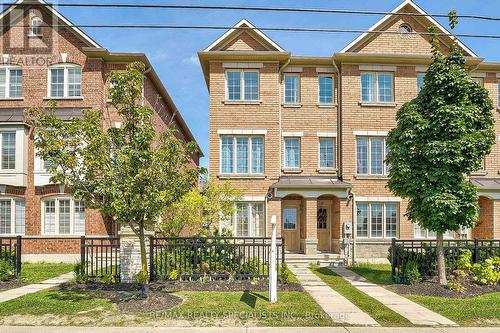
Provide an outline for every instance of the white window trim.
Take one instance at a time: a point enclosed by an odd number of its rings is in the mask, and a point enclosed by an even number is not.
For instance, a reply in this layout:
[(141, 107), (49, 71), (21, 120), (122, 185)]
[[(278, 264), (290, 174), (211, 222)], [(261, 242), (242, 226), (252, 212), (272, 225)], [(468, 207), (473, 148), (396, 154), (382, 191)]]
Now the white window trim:
[[(0, 96), (0, 100), (5, 99), (22, 99), (23, 93), (23, 85), (21, 80), (21, 96), (19, 96), (11, 97), (10, 90), (10, 82), (11, 70), (19, 70), (23, 71), (21, 66), (13, 65), (0, 65), (0, 70), (5, 70), (6, 74), (5, 75), (5, 96)], [(23, 73), (21, 73), (21, 79), (22, 81), (22, 77)]]
[[(318, 162), (318, 170), (336, 170), (336, 138), (334, 137), (318, 137), (318, 154), (317, 158)], [(320, 152), (321, 146), (321, 140), (328, 140), (332, 141), (332, 150), (333, 150), (332, 154), (333, 162), (333, 166), (331, 167), (322, 167), (321, 164), (321, 150)]]
[[(391, 104), (395, 102), (395, 97), (394, 93), (395, 91), (395, 87), (394, 72), (386, 71), (361, 71), (360, 74), (360, 97), (361, 103), (370, 104), (368, 103), (387, 104)], [(370, 101), (365, 101), (363, 100), (362, 89), (362, 84), (361, 75), (363, 74), (373, 74), (375, 79), (374, 83), (375, 85), (375, 99)], [(378, 76), (381, 74), (387, 74), (391, 75), (392, 79), (391, 92), (392, 101), (381, 101), (379, 100), (380, 96), (379, 91), (379, 83)]]
[[(219, 140), (220, 144), (219, 146), (220, 158), (220, 163), (219, 171), (221, 175), (230, 175), (228, 176), (235, 175), (233, 176), (250, 175), (263, 176), (265, 173), (265, 137), (261, 135), (221, 135)], [(237, 143), (236, 138), (248, 138), (248, 171), (250, 172), (244, 173), (238, 173), (237, 170)], [(263, 173), (252, 173), (252, 138), (263, 138)], [(233, 171), (232, 173), (224, 173), (222, 170), (222, 139), (225, 137), (232, 138), (233, 144), (233, 159), (232, 163)]]
[[(74, 217), (75, 213), (74, 209), (76, 200), (70, 196), (64, 196), (60, 195), (58, 196), (54, 196), (46, 197), (41, 200), (41, 235), (60, 236), (85, 235), (85, 231), (82, 233), (78, 233), (74, 232), (74, 224), (75, 220)], [(64, 234), (59, 233), (59, 200), (70, 200), (70, 233), (62, 233)], [(54, 233), (45, 233), (45, 201), (51, 201), (55, 199), (55, 229)], [(86, 226), (86, 211), (85, 215), (84, 230)]]
[[(15, 171), (19, 169), (19, 153), (20, 153), (18, 149), (18, 135), (16, 130), (1, 129), (0, 132), (0, 170), (2, 173), (7, 172), (17, 172)], [(13, 169), (7, 168), (9, 169), (3, 169), (2, 157), (3, 153), (3, 134), (14, 134), (15, 136), (15, 152), (14, 167)]]
[[(421, 226), (416, 223), (413, 223), (413, 239), (420, 240), (422, 239), (427, 240), (436, 240), (437, 236), (429, 236), (429, 233), (432, 232), (427, 229), (423, 229)], [(451, 235), (446, 233), (443, 234), (443, 238), (446, 239), (454, 239), (454, 231), (451, 231)], [(416, 236), (416, 232), (415, 227), (418, 227), (421, 231), (425, 231), (425, 236)]]
[[(335, 92), (335, 78), (333, 74), (319, 74), (318, 77), (318, 91), (317, 100), (319, 105), (333, 105), (336, 103)], [(333, 79), (332, 80), (332, 92), (331, 90), (332, 98), (332, 102), (330, 103), (321, 102), (320, 97), (320, 79), (321, 77), (325, 77)]]
[[(366, 202), (356, 201), (356, 212), (357, 210), (357, 204), (366, 204), (368, 207), (368, 212), (367, 214), (368, 220), (367, 236), (357, 236), (357, 213), (355, 222), (356, 226), (356, 233), (355, 237), (361, 239), (390, 239), (395, 238), (391, 236), (387, 236), (386, 232), (386, 204), (395, 204), (395, 202)], [(371, 224), (372, 214), (371, 216), (372, 210), (372, 204), (378, 204), (382, 205), (382, 237), (375, 237), (371, 235), (372, 223)], [(400, 223), (400, 208), (399, 204), (396, 204), (396, 239), (399, 235)]]
[[(48, 71), (47, 97), (51, 99), (77, 99), (82, 98), (82, 93), (83, 73), (82, 68), (80, 65), (69, 63), (59, 63), (61, 64), (56, 64), (49, 66)], [(51, 96), (51, 79), (52, 73), (50, 71), (54, 69), (64, 69), (64, 85), (63, 96)], [(79, 67), (80, 71), (80, 95), (76, 96), (69, 96), (69, 84), (68, 69), (74, 69)]]
[[(247, 205), (248, 211), (247, 209), (248, 215), (248, 228), (249, 232), (247, 236), (237, 236), (240, 237), (265, 237), (267, 229), (266, 212), (266, 207), (263, 201), (240, 201), (234, 204), (236, 209), (237, 205), (238, 204), (243, 204)], [(263, 206), (264, 233), (264, 235), (258, 236), (254, 235), (254, 221), (252, 217), (253, 215), (253, 208), (252, 208), (254, 204), (258, 204)], [(238, 232), (237, 228), (237, 215), (238, 211), (235, 209), (232, 215), (231, 222), (231, 226), (233, 230), (233, 234), (236, 236)]]
[[(16, 233), (16, 205), (15, 207), (16, 201), (23, 201), (25, 205), (27, 204), (25, 200), (21, 198), (11, 197), (0, 197), (0, 200), (10, 200), (11, 202), (11, 233), (9, 234), (4, 233), (0, 233), (0, 236), (8, 236), (10, 237), (19, 235), (23, 235), (26, 233)], [(24, 224), (26, 228), (26, 206), (25, 206), (25, 219)]]
[[(355, 160), (356, 167), (355, 174), (361, 176), (387, 176), (389, 173), (388, 167), (385, 161), (387, 155), (386, 136), (374, 135), (369, 136), (363, 135), (357, 135), (355, 139), (355, 149), (356, 153)], [(371, 174), (371, 138), (379, 138), (383, 139), (383, 147), (384, 151), (382, 163), (383, 165), (383, 169), (381, 174)], [(367, 153), (367, 173), (358, 173), (357, 162), (358, 161), (357, 154), (358, 154), (357, 147), (357, 138), (366, 138), (368, 142)]]
[[(238, 69), (234, 68), (225, 70), (225, 101), (231, 102), (232, 101), (236, 102), (239, 101), (245, 102), (246, 101), (251, 102), (260, 101), (260, 73), (258, 69)], [(257, 80), (258, 84), (257, 89), (257, 99), (245, 99), (245, 86), (244, 73), (246, 72), (252, 72), (257, 73)], [(240, 99), (229, 99), (228, 78), (228, 72), (240, 72)]]
[[(301, 164), (302, 160), (301, 156), (302, 150), (302, 140), (300, 136), (287, 136), (283, 138), (283, 164), (284, 170), (300, 170), (301, 168)], [(298, 167), (291, 167), (286, 165), (286, 140), (288, 139), (297, 139), (299, 142), (299, 163)]]
[(267, 130), (261, 130), (243, 129), (240, 130), (238, 129), (233, 130), (229, 129), (218, 129), (216, 134), (223, 135), (265, 135), (267, 134)]
[[(30, 24), (28, 37), (38, 37), (42, 36), (42, 34), (41, 30), (43, 21), (42, 20), (39, 16), (33, 16), (31, 19)], [(38, 23), (38, 29), (40, 29), (40, 33), (38, 34), (33, 33), (35, 25), (34, 23), (36, 20)]]
[[(301, 103), (301, 82), (300, 73), (285, 73), (283, 76), (283, 104), (288, 105), (296, 105)], [(297, 94), (297, 101), (293, 102), (287, 102), (286, 99), (286, 77), (297, 77), (298, 82), (297, 89), (298, 89)]]

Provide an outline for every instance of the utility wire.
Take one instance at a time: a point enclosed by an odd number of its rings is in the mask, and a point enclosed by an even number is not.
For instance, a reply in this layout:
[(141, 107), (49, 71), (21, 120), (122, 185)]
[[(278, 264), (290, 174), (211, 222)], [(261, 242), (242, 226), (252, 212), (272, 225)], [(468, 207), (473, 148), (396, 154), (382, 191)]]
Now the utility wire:
[[(403, 33), (395, 31), (372, 30), (352, 29), (317, 28), (298, 28), (276, 27), (262, 27), (256, 28), (244, 27), (222, 26), (188, 25), (154, 25), (150, 24), (128, 25), (119, 24), (115, 25), (93, 24), (73, 25), (55, 24), (53, 25), (42, 25), (42, 27), (65, 28), (65, 27), (82, 28), (99, 28), (122, 29), (159, 29), (182, 30), (228, 30), (232, 29), (237, 30), (251, 30), (270, 31), (293, 32), (308, 32), (331, 33), (358, 33), (381, 34), (402, 35), (413, 36), (411, 35), (436, 36), (449, 36), (469, 38), (500, 39), (500, 35), (473, 34), (469, 33), (459, 33), (455, 34), (426, 32), (413, 32)], [(9, 28), (30, 28), (30, 25), (18, 25), (14, 26), (3, 24), (0, 28), (4, 29)]]
[[(11, 3), (0, 3), (0, 5), (7, 6), (13, 5), (20, 6), (70, 7), (79, 7), (124, 8), (140, 8), (163, 9), (183, 9), (206, 10), (229, 10), (252, 11), (294, 12), (307, 13), (322, 13), (345, 14), (374, 15), (386, 15), (420, 17), (426, 17), (449, 18), (448, 14), (428, 14), (408, 12), (400, 12), (396, 13), (385, 11), (361, 10), (337, 9), (307, 8), (281, 7), (236, 6), (201, 5), (155, 4), (132, 4), (116, 3), (112, 4), (92, 3), (71, 3), (43, 4), (23, 3), (19, 4)], [(481, 15), (464, 14), (455, 16), (459, 18), (494, 21), (500, 21), (500, 17)]]

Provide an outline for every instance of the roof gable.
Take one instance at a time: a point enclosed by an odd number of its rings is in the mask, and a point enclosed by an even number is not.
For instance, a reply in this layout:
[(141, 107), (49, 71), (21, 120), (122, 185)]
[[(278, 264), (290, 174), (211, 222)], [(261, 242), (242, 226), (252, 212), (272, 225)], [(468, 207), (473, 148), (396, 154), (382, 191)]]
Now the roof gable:
[(202, 52), (215, 51), (232, 51), (241, 50), (246, 51), (250, 50), (259, 51), (275, 51), (284, 52), (284, 49), (283, 49), (266, 35), (244, 18), (235, 25), (206, 48)]
[[(476, 57), (478, 56), (464, 44), (454, 36), (444, 27), (413, 2), (410, 0), (406, 0), (371, 27), (364, 33), (359, 36), (353, 41), (341, 50), (340, 53), (353, 52), (358, 52), (375, 40), (382, 34), (371, 31), (393, 31), (395, 32), (400, 23), (404, 23), (413, 22), (412, 26), (416, 32), (426, 32), (428, 26), (435, 26), (439, 33), (446, 34), (446, 36), (439, 36), (442, 45), (448, 49), (454, 41), (460, 46), (467, 56)], [(424, 40), (429, 41), (431, 38), (423, 35), (413, 34), (406, 37), (415, 39), (420, 42)], [(415, 13), (420, 16), (410, 16), (394, 15), (397, 13)], [(401, 46), (397, 53), (401, 53), (401, 49), (410, 50), (404, 46), (405, 42), (400, 42)], [(393, 37), (402, 37), (395, 34), (386, 34)], [(422, 44), (416, 44), (422, 47)], [(387, 48), (387, 42), (385, 41)]]
[(68, 26), (68, 28), (88, 46), (96, 48), (102, 48), (99, 44), (81, 30), (73, 25), (74, 24), (65, 17), (52, 6), (48, 5), (47, 7), (47, 2), (43, 0), (19, 0), (14, 3), (5, 9), (0, 15), (0, 20), (10, 13), (20, 4), (26, 3), (27, 4), (31, 4), (35, 6), (38, 4), (43, 5), (43, 8), (50, 12), (52, 14), (60, 21), (64, 24)]

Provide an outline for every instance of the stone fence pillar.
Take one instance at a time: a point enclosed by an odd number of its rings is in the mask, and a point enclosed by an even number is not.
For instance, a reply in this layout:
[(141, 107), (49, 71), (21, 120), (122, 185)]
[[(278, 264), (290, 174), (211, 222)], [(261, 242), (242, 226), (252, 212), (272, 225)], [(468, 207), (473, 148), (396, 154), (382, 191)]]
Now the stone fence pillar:
[[(136, 283), (136, 276), (142, 269), (139, 237), (128, 227), (122, 227), (118, 234), (120, 238), (120, 278), (122, 283)], [(146, 251), (148, 267), (148, 279), (149, 277), (150, 245), (149, 247), (150, 236), (153, 236), (154, 232), (145, 231)]]

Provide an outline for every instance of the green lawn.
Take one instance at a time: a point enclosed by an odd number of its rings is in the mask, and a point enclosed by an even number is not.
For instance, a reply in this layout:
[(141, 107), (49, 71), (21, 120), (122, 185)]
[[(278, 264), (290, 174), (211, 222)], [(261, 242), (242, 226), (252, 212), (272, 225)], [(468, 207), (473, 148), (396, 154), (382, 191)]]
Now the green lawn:
[[(495, 292), (476, 297), (461, 299), (440, 297), (409, 295), (402, 295), (409, 299), (426, 307), (454, 321), (460, 325), (467, 326), (496, 326), (500, 325), (500, 292)], [(387, 285), (391, 283), (391, 265), (383, 264), (363, 264), (349, 268), (372, 282)]]
[(391, 268), (391, 264), (376, 264), (364, 263), (360, 263), (355, 265), (347, 268), (351, 270), (364, 277), (369, 281), (373, 283), (384, 285), (388, 285), (392, 284)]
[(325, 267), (318, 268), (313, 266), (312, 271), (324, 281), (333, 289), (342, 295), (369, 315), (378, 322), (382, 326), (412, 326), (414, 325), (405, 318), (388, 308), (378, 301), (358, 290), (347, 281), (330, 270)]
[(60, 263), (23, 263), (20, 278), (23, 282), (28, 283), (38, 283), (45, 280), (73, 271), (74, 264)]

